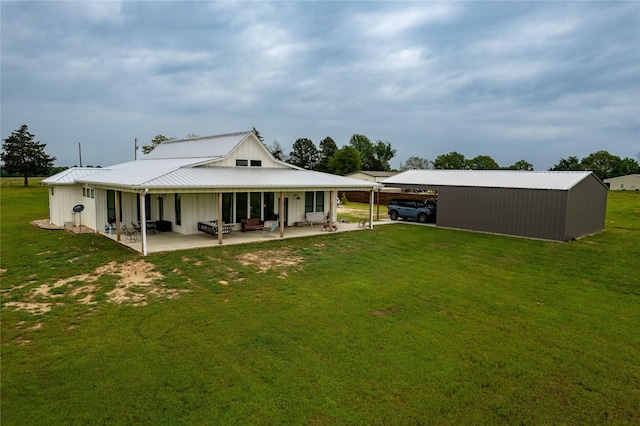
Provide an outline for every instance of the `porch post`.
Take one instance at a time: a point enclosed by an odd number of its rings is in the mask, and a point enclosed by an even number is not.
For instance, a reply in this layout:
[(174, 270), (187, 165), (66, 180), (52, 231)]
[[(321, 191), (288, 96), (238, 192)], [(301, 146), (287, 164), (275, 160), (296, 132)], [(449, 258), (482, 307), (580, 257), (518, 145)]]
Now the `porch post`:
[(218, 228), (218, 244), (222, 246), (223, 240), (223, 229), (222, 210), (223, 206), (222, 199), (222, 194), (221, 192), (217, 194), (218, 196), (218, 218), (217, 222)]
[(334, 229), (334, 221), (333, 223), (334, 210), (334, 208), (337, 214), (336, 196), (335, 198), (334, 193), (334, 191), (330, 191), (330, 201), (329, 230), (331, 233)]
[(374, 197), (374, 191), (373, 188), (370, 192), (369, 212), (369, 228), (372, 229), (373, 229), (373, 217)]
[(142, 244), (142, 252), (145, 257), (148, 253), (147, 250), (147, 244), (146, 221), (146, 193), (142, 192), (140, 195), (140, 202), (141, 222)]
[(280, 227), (280, 237), (283, 238), (284, 236), (284, 219), (285, 215), (284, 210), (284, 192), (282, 191), (281, 190), (280, 195), (279, 212), (280, 212), (279, 216), (280, 224), (279, 229)]
[(115, 208), (116, 212), (115, 216), (116, 220), (116, 239), (117, 241), (121, 241), (121, 236), (120, 215), (120, 205), (119, 200), (121, 192), (122, 191), (114, 191), (115, 197)]

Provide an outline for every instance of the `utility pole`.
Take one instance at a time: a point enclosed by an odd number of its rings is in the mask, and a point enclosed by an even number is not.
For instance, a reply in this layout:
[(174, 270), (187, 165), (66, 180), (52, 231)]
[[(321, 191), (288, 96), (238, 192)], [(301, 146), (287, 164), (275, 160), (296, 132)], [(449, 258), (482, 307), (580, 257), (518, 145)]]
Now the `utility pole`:
[(81, 168), (82, 166), (82, 158), (81, 145), (82, 144), (78, 143), (79, 151), (79, 162)]
[(137, 157), (138, 143), (138, 138), (134, 138), (134, 161), (137, 161)]

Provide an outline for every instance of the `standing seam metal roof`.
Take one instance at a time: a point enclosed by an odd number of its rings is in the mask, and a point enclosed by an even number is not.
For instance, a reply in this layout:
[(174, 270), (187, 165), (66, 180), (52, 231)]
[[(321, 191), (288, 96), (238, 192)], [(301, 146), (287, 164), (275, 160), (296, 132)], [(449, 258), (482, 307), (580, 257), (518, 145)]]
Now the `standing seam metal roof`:
[(216, 157), (221, 158), (226, 156), (252, 132), (241, 132), (229, 134), (186, 139), (165, 141), (156, 146), (144, 159), (171, 159), (209, 157)]
[(536, 172), (505, 170), (409, 170), (384, 180), (380, 182), (388, 186), (400, 185), (437, 186), (456, 186), (532, 189), (557, 190), (568, 190), (593, 173), (589, 171), (552, 171)]
[(89, 176), (97, 174), (103, 173), (109, 169), (101, 168), (88, 168), (72, 167), (74, 168), (67, 169), (44, 179), (40, 182), (41, 184), (72, 185), (76, 183), (76, 180)]

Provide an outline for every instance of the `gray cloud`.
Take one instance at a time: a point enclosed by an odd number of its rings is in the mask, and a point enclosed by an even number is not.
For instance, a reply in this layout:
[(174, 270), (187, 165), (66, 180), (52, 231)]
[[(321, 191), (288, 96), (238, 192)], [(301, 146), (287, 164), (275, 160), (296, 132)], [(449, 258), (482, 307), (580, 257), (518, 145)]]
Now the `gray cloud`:
[(353, 133), (364, 133), (372, 139), (389, 140), (398, 151), (394, 166), (414, 155), (430, 158), (456, 149), (468, 157), (489, 154), (505, 167), (523, 158), (544, 170), (566, 155), (584, 156), (602, 148), (622, 157), (633, 156), (640, 148), (640, 5), (635, 2), (596, 3), (394, 2), (59, 2), (2, 2), (2, 137), (26, 123), (62, 166), (76, 163), (77, 143), (82, 142), (85, 162), (104, 165), (132, 159), (135, 136), (145, 144), (158, 133), (181, 138), (188, 133), (210, 134), (258, 128), (269, 143), (276, 139), (287, 149), (298, 137), (309, 137), (317, 143), (327, 135), (344, 145)]

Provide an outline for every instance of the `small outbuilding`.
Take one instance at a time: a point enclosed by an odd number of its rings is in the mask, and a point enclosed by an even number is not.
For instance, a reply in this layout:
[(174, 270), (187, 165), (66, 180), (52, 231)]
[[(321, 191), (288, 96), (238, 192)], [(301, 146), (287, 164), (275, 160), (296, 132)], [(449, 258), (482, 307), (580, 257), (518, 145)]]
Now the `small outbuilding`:
[(410, 170), (391, 177), (381, 182), (386, 186), (419, 191), (437, 191), (438, 205), (436, 226), (550, 240), (566, 241), (604, 230), (607, 196), (607, 187), (590, 171), (544, 172), (534, 172), (498, 170)]

